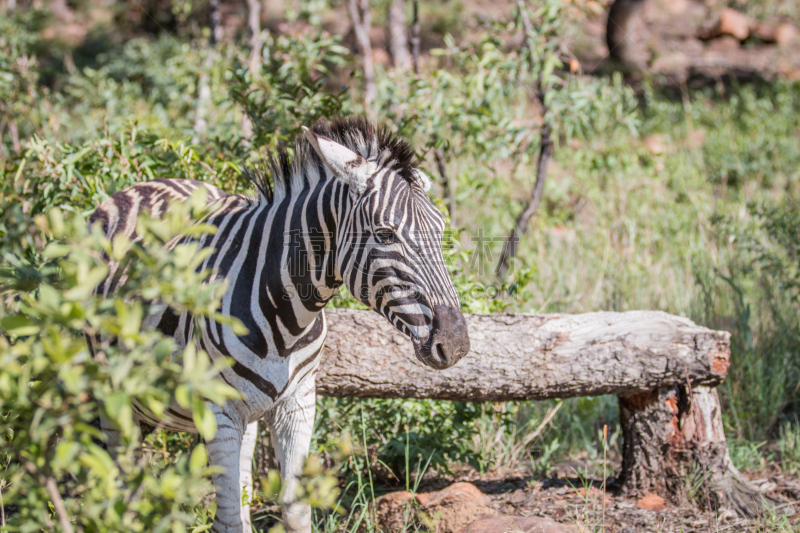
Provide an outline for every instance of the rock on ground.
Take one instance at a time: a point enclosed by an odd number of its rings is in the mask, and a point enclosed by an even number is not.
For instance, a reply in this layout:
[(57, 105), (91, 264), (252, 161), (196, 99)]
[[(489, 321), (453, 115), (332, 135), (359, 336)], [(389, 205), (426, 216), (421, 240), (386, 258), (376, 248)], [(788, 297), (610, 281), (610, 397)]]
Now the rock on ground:
[(571, 525), (564, 525), (547, 518), (535, 517), (492, 516), (485, 517), (470, 524), (458, 531), (458, 533), (507, 533), (511, 532), (518, 533), (578, 533), (578, 527)]
[(437, 533), (453, 533), (479, 518), (497, 513), (489, 505), (489, 499), (476, 487), (470, 483), (460, 482), (451, 485), (439, 491), (426, 493), (414, 494), (404, 491), (390, 493), (376, 499), (374, 503), (375, 521), (383, 531), (400, 532), (414, 529), (421, 526), (434, 527)]
[(526, 533), (574, 533), (578, 531), (575, 527), (562, 525), (548, 518), (532, 517), (498, 516), (498, 511), (492, 507), (490, 499), (471, 483), (457, 482), (439, 491), (416, 494), (404, 491), (390, 493), (376, 499), (373, 508), (375, 521), (379, 528), (388, 532), (400, 532), (411, 531), (422, 527), (440, 533), (505, 533), (509, 531), (520, 531)]

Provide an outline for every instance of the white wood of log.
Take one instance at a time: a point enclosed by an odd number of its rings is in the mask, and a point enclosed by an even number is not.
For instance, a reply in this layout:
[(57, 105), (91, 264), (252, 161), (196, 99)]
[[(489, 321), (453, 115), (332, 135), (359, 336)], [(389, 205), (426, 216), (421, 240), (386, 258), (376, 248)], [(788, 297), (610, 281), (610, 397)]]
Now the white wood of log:
[(730, 360), (730, 334), (696, 325), (688, 319), (657, 311), (601, 312), (576, 315), (557, 314), (545, 315), (517, 314), (467, 315), (472, 350), (455, 366), (442, 371), (431, 370), (415, 359), (411, 343), (382, 317), (370, 311), (335, 309), (326, 311), (329, 330), (325, 350), (317, 376), (317, 393), (323, 396), (393, 398), (427, 398), (460, 401), (495, 401), (532, 400), (613, 394), (624, 397), (670, 385), (685, 384), (688, 378), (692, 385), (716, 386), (725, 378)]

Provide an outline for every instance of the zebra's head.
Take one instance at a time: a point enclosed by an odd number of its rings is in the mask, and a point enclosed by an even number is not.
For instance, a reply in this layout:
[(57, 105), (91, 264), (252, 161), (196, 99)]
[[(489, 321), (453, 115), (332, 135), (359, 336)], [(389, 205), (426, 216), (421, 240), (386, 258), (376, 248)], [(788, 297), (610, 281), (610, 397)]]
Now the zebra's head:
[(430, 187), (430, 179), (412, 164), (414, 151), (403, 141), (362, 121), (333, 131), (324, 125), (312, 131), (303, 129), (310, 145), (333, 175), (348, 186), (344, 201), (350, 205), (346, 219), (340, 221), (337, 236), (337, 272), (355, 298), (382, 315), (412, 340), (417, 358), (426, 365), (439, 369), (449, 368), (469, 351), (470, 344), (466, 324), (455, 289), (445, 267), (442, 252), (445, 219), (425, 194)]

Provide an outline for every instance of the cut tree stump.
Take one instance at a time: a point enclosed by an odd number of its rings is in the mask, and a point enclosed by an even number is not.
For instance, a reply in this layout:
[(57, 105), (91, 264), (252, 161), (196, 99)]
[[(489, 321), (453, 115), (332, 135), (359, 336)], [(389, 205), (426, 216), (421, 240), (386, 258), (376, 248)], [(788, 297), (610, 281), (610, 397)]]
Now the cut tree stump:
[[(700, 500), (707, 509), (730, 508), (743, 516), (755, 517), (763, 510), (764, 504), (774, 502), (764, 496), (736, 469), (731, 460), (724, 433), (717, 390), (706, 387), (697, 387), (690, 391), (687, 386), (678, 385), (661, 388), (655, 391), (620, 398), (621, 422), (623, 437), (623, 459), (622, 470), (614, 485), (623, 494), (637, 497), (650, 493), (669, 497), (676, 503), (684, 503), (693, 497)], [(691, 489), (696, 494), (687, 494)]]
[(494, 401), (535, 400), (613, 394), (619, 396), (621, 430), (624, 438), (622, 470), (612, 485), (627, 496), (654, 493), (677, 503), (687, 500), (687, 479), (696, 478), (699, 494), (709, 508), (728, 507), (745, 516), (760, 512), (766, 500), (731, 464), (721, 420), (721, 411), (715, 387), (725, 379), (730, 360), (730, 334), (696, 325), (687, 319), (656, 311), (603, 312), (574, 315), (557, 314), (547, 315), (513, 314), (466, 315), (472, 350), (456, 366), (438, 372), (417, 361), (410, 341), (375, 312), (337, 309), (326, 311), (328, 335), (317, 378), (317, 393), (323, 396), (373, 398), (425, 398), (458, 401)]

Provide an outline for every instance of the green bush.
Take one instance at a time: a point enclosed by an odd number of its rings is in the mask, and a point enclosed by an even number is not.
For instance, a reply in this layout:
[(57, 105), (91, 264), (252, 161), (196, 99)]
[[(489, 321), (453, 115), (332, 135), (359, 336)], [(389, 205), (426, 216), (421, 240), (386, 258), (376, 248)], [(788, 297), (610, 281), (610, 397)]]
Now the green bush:
[[(160, 416), (172, 402), (191, 409), (196, 424), (204, 438), (212, 437), (217, 427), (207, 402), (221, 404), (239, 393), (215, 378), (221, 368), (230, 364), (226, 359), (211, 363), (207, 355), (191, 346), (179, 352), (172, 339), (142, 325), (151, 309), (147, 302), (157, 301), (198, 317), (210, 317), (230, 323), (216, 312), (225, 284), (204, 282), (209, 272), (196, 270), (204, 257), (195, 244), (181, 244), (170, 250), (163, 245), (173, 237), (208, 230), (204, 225), (188, 224), (187, 209), (175, 209), (161, 222), (142, 220), (137, 228), (143, 240), (134, 244), (119, 236), (110, 242), (97, 230), (89, 232), (83, 217), (51, 210), (48, 217), (38, 216), (35, 221), (47, 244), (41, 252), (43, 263), (37, 268), (38, 285), (31, 290), (19, 291), (14, 271), (3, 268), (5, 309), (0, 320), (0, 443), (4, 503), (17, 510), (7, 518), (9, 531), (71, 531), (73, 527), (81, 531), (177, 531), (195, 523), (193, 510), (209, 488), (209, 470), (202, 447), (180, 456), (174, 464), (150, 460), (136, 451), (140, 434), (133, 417), (133, 400)], [(108, 259), (125, 266), (127, 275), (114, 294), (105, 299), (93, 293), (109, 272)], [(118, 426), (123, 444), (118, 450), (106, 450), (100, 444), (104, 438), (93, 422), (102, 414)]]
[(471, 445), (471, 436), (476, 430), (476, 421), (481, 415), (480, 406), (472, 403), (438, 401), (432, 400), (363, 400), (320, 398), (317, 404), (317, 417), (315, 439), (320, 452), (325, 453), (330, 445), (331, 436), (348, 432), (364, 454), (355, 458), (349, 466), (351, 475), (372, 468), (382, 471), (381, 481), (398, 484), (429, 471), (448, 472), (451, 464), (455, 462), (467, 463), (477, 467), (486, 451), (474, 450)]
[(239, 162), (214, 155), (201, 155), (190, 143), (182, 141), (174, 142), (134, 128), (113, 138), (105, 137), (89, 141), (81, 145), (57, 144), (35, 137), (29, 140), (21, 157), (10, 160), (0, 170), (0, 255), (5, 263), (21, 268), (37, 264), (40, 260), (36, 243), (42, 239), (33, 229), (30, 221), (34, 216), (46, 213), (53, 208), (88, 215), (104, 200), (116, 191), (139, 181), (161, 177), (195, 179), (214, 182), (230, 190), (249, 189), (250, 185), (242, 176)]

